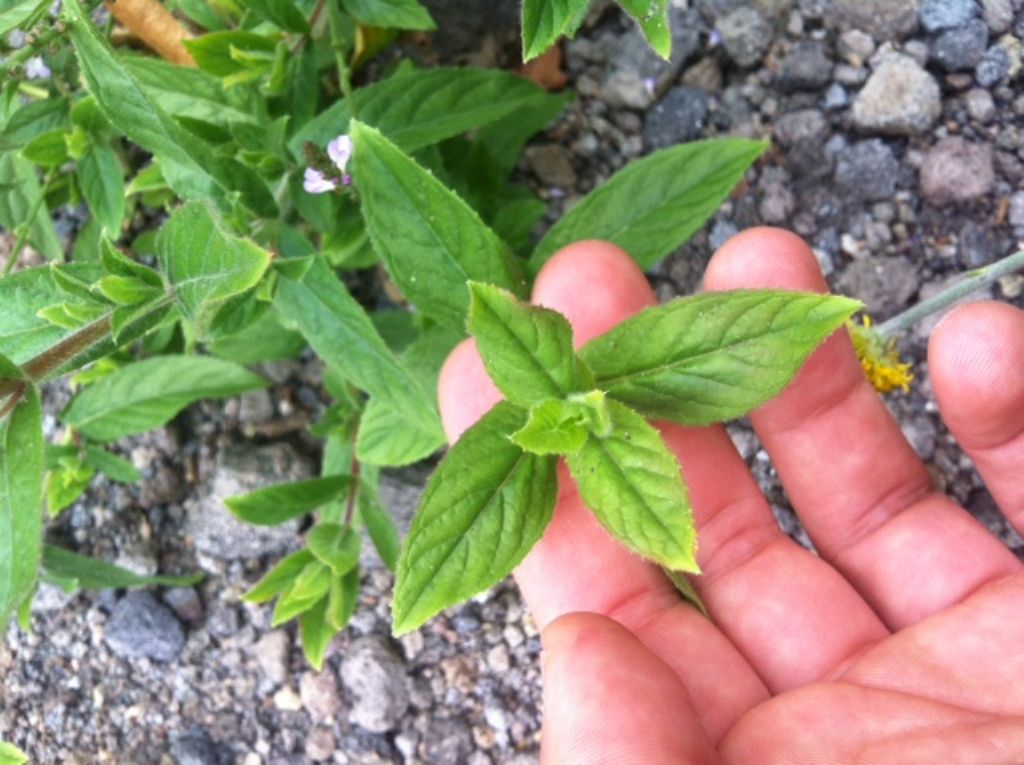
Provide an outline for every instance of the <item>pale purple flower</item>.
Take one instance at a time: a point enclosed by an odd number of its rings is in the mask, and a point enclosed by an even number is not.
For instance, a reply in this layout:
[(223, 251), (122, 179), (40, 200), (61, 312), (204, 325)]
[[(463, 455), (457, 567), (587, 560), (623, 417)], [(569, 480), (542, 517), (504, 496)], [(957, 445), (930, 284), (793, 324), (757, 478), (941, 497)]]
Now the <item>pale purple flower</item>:
[(648, 95), (653, 95), (655, 91), (656, 84), (656, 80), (652, 77), (648, 77), (643, 79), (643, 84), (644, 88)]
[(25, 74), (28, 79), (48, 79), (51, 75), (51, 71), (44, 62), (41, 56), (29, 58), (25, 65)]
[(327, 147), (327, 151), (328, 155), (342, 174), (346, 174), (346, 167), (352, 156), (353, 150), (353, 146), (352, 139), (347, 135), (341, 135), (330, 142)]
[(306, 168), (304, 176), (304, 188), (308, 193), (315, 194), (323, 193), (335, 190), (338, 184), (335, 180), (325, 177), (323, 173), (313, 168)]
[[(351, 185), (351, 177), (347, 170), (347, 166), (352, 157), (353, 145), (351, 138), (347, 135), (341, 135), (330, 142), (327, 147), (328, 156), (337, 169), (340, 176), (340, 184), (346, 186)], [(329, 177), (319, 170), (307, 167), (304, 178), (304, 187), (307, 192), (314, 194), (329, 192), (338, 188), (339, 182), (336, 177)]]

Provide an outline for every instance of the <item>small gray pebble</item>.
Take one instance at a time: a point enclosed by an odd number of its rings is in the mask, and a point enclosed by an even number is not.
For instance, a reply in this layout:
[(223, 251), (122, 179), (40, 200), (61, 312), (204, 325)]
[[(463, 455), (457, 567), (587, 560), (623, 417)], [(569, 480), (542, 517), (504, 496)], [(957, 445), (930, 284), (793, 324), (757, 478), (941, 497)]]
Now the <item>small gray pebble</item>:
[(184, 631), (172, 612), (148, 592), (136, 591), (127, 594), (116, 604), (106, 626), (105, 637), (107, 644), (115, 654), (124, 657), (144, 657), (163, 662), (170, 662), (176, 658), (185, 644)]

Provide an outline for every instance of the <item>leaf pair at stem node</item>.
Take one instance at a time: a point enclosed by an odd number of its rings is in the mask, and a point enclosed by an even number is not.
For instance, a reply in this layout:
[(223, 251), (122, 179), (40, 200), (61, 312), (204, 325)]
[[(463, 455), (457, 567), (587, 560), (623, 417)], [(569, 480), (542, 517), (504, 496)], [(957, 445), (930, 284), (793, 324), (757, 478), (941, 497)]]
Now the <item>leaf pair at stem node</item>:
[(703, 294), (645, 310), (574, 352), (570, 322), (554, 310), (523, 304), (512, 294), (494, 286), (472, 282), (468, 325), (488, 374), (505, 398), (459, 439), (430, 480), (400, 556), (394, 603), (394, 628), (397, 635), (415, 628), (443, 609), (494, 585), (518, 565), (544, 532), (553, 515), (557, 495), (556, 458), (563, 455), (584, 502), (610, 534), (634, 552), (671, 571), (697, 573), (695, 528), (687, 489), (677, 461), (648, 417), (697, 427), (744, 415), (782, 391), (812, 351), (861, 306), (856, 301), (841, 297), (770, 290)]

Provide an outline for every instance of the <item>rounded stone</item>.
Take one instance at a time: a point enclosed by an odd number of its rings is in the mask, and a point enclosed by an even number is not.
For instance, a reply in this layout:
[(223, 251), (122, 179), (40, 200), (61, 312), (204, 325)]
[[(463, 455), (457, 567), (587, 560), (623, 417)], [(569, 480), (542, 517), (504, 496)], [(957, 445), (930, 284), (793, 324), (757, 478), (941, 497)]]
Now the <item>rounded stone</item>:
[(928, 152), (921, 167), (920, 178), (921, 191), (927, 201), (936, 206), (968, 201), (983, 196), (991, 191), (995, 181), (992, 150), (991, 145), (972, 143), (959, 136), (942, 139)]
[(926, 132), (939, 117), (941, 110), (940, 89), (935, 79), (910, 57), (894, 53), (885, 59), (857, 95), (851, 111), (854, 126), (860, 131), (902, 135), (912, 135)]

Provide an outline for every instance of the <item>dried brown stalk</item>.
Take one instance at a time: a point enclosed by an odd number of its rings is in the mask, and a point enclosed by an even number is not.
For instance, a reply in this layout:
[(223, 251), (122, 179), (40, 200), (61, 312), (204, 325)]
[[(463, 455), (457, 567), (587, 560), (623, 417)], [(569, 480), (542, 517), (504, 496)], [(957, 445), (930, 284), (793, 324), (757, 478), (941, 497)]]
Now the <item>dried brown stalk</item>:
[(173, 63), (186, 66), (195, 67), (195, 62), (181, 41), (192, 37), (181, 23), (156, 0), (113, 0), (106, 3), (106, 7), (117, 20), (163, 58)]

